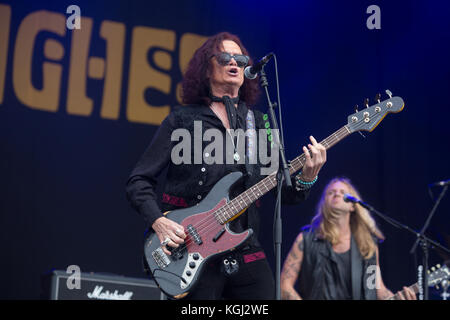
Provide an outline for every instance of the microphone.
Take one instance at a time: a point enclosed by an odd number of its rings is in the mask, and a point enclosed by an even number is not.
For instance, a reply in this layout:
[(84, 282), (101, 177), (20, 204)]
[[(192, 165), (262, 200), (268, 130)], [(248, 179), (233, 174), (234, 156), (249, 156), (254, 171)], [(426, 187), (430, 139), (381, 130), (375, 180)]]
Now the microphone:
[(360, 200), (354, 197), (347, 193), (347, 194), (344, 195), (343, 199), (345, 202), (360, 203)]
[(440, 181), (435, 183), (429, 184), (429, 187), (438, 186), (446, 186), (450, 184), (450, 179), (448, 180)]
[(275, 53), (269, 53), (257, 62), (252, 66), (247, 66), (244, 71), (244, 73), (245, 77), (251, 80), (255, 79), (257, 76), (257, 75), (265, 65), (271, 59), (274, 54)]

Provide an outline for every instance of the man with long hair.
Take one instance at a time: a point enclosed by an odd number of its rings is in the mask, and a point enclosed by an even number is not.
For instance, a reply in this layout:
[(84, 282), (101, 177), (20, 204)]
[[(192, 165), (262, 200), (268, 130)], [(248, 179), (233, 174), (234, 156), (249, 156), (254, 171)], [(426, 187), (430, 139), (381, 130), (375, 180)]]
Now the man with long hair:
[[(361, 200), (360, 195), (349, 179), (345, 178), (334, 178), (326, 186), (317, 207), (317, 212), (310, 225), (303, 228), (297, 237), (284, 263), (281, 278), (281, 284), (282, 298), (286, 300), (308, 299), (321, 300), (363, 300), (388, 299), (393, 297), (393, 293), (384, 285), (381, 275), (379, 265), (377, 241), (384, 240), (384, 236), (377, 226), (367, 209), (353, 203), (344, 201), (343, 196), (347, 193)], [(401, 299), (416, 299), (414, 292), (404, 286), (404, 290), (397, 293), (396, 298)], [(300, 293), (293, 288), (298, 279)]]
[[(163, 215), (162, 212), (188, 207), (192, 207), (200, 203), (219, 180), (231, 172), (239, 171), (244, 174), (244, 178), (232, 191), (230, 198), (246, 190), (262, 179), (261, 169), (265, 166), (257, 155), (257, 163), (249, 163), (250, 153), (249, 140), (231, 137), (231, 150), (222, 153), (205, 150), (210, 142), (200, 141), (200, 154), (194, 149), (175, 152), (177, 146), (175, 133), (186, 133), (193, 138), (187, 145), (197, 146), (196, 135), (204, 138), (206, 133), (222, 133), (215, 142), (223, 142), (230, 139), (230, 129), (246, 131), (251, 128), (267, 132), (268, 121), (261, 112), (251, 109), (257, 101), (259, 88), (258, 81), (244, 78), (244, 68), (251, 63), (248, 52), (237, 36), (223, 32), (209, 38), (194, 54), (188, 65), (182, 84), (182, 96), (184, 105), (175, 107), (162, 123), (149, 146), (132, 172), (127, 183), (127, 196), (131, 204), (143, 217), (157, 235), (165, 255), (171, 255), (169, 248), (176, 248), (183, 244), (188, 233), (183, 226)], [(238, 233), (251, 228), (254, 232), (248, 241), (222, 260), (217, 260), (206, 266), (195, 289), (185, 299), (273, 299), (275, 290), (273, 275), (262, 248), (258, 240), (258, 233), (260, 221), (256, 205), (252, 204), (247, 211), (229, 223), (231, 231)], [(311, 144), (302, 148), (306, 154), (306, 162), (301, 173), (292, 179), (294, 188), (283, 190), (283, 202), (293, 204), (304, 200), (308, 193), (326, 159), (326, 149), (311, 136)], [(156, 194), (157, 178), (167, 168), (162, 199)], [(243, 153), (238, 147), (243, 141), (246, 145)], [(257, 134), (255, 144), (259, 145), (261, 138)], [(224, 158), (231, 152), (231, 163)], [(210, 161), (213, 157), (218, 161)], [(271, 140), (266, 136), (264, 140)]]

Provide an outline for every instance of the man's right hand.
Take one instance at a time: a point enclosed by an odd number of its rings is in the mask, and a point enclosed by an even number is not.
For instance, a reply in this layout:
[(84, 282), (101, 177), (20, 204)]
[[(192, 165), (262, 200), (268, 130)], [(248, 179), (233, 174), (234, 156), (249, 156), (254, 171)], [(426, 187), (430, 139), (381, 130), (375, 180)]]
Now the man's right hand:
[(177, 248), (180, 244), (184, 243), (184, 240), (186, 237), (183, 226), (165, 217), (161, 217), (156, 219), (152, 226), (153, 229), (156, 233), (159, 239), (160, 243), (169, 240), (167, 244), (162, 246), (163, 251), (167, 254), (171, 256), (171, 251), (167, 250), (166, 245), (174, 248)]

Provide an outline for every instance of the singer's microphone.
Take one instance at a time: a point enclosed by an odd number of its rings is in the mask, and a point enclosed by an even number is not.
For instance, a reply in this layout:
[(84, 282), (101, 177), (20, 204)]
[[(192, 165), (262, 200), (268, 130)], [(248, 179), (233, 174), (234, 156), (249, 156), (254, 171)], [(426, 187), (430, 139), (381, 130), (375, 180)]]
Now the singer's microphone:
[(269, 53), (257, 62), (252, 66), (247, 66), (244, 71), (244, 73), (245, 77), (251, 80), (256, 78), (258, 73), (259, 73), (264, 66), (270, 60), (274, 54), (273, 53)]
[(360, 200), (354, 197), (347, 193), (347, 194), (344, 195), (343, 200), (346, 202), (359, 203), (360, 201)]
[(445, 186), (450, 184), (450, 179), (448, 180), (440, 181), (435, 183), (429, 184), (430, 187), (435, 186)]

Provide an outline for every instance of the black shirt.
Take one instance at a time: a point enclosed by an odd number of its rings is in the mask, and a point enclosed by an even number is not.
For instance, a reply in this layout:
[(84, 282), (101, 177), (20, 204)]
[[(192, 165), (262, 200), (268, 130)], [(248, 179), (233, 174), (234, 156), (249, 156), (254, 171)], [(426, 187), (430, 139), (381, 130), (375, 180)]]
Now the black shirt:
[(335, 257), (336, 259), (339, 276), (336, 280), (337, 299), (344, 300), (352, 300), (351, 287), (351, 258), (350, 254), (351, 250), (350, 249), (345, 252), (341, 253), (334, 252)]

